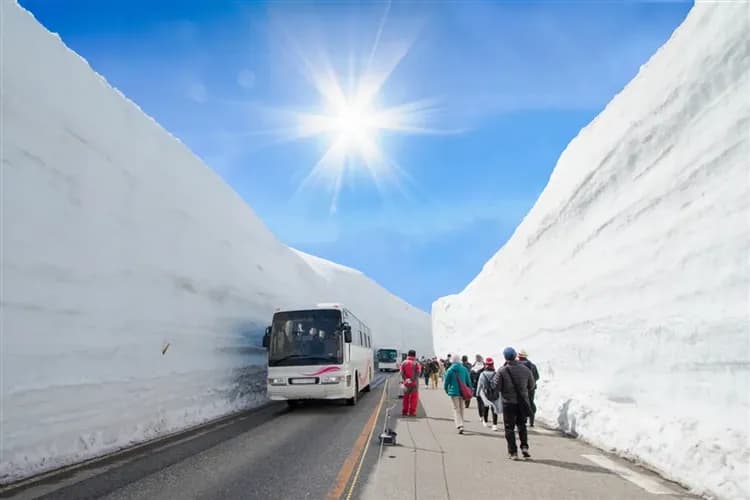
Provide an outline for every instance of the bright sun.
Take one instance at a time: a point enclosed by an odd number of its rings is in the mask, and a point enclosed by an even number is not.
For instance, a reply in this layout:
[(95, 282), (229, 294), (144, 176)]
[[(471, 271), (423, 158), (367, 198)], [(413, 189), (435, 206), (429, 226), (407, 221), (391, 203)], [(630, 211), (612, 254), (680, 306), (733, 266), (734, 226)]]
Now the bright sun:
[(349, 151), (363, 157), (365, 152), (363, 149), (367, 142), (375, 138), (377, 131), (375, 126), (374, 113), (369, 107), (353, 102), (348, 102), (334, 119), (334, 128), (339, 140), (343, 142)]
[[(385, 182), (395, 182), (398, 186), (403, 170), (383, 151), (381, 135), (385, 132), (407, 134), (436, 134), (455, 133), (426, 127), (426, 123), (438, 109), (432, 100), (418, 100), (387, 107), (381, 104), (388, 101), (382, 94), (382, 89), (394, 70), (409, 51), (411, 42), (406, 39), (394, 43), (388, 42), (386, 51), (380, 50), (380, 42), (390, 7), (388, 2), (369, 56), (353, 61), (343, 86), (341, 76), (333, 68), (325, 51), (312, 50), (309, 44), (305, 45), (309, 52), (298, 51), (302, 63), (301, 68), (320, 96), (320, 102), (315, 113), (292, 112), (297, 125), (289, 133), (291, 139), (322, 137), (330, 141), (325, 152), (302, 183), (300, 189), (307, 187), (311, 183), (321, 181), (332, 189), (331, 212), (336, 211), (339, 196), (347, 171), (367, 171), (378, 189), (382, 191)], [(306, 57), (314, 54), (321, 56), (314, 61)], [(359, 68), (359, 72), (353, 72), (351, 68)]]

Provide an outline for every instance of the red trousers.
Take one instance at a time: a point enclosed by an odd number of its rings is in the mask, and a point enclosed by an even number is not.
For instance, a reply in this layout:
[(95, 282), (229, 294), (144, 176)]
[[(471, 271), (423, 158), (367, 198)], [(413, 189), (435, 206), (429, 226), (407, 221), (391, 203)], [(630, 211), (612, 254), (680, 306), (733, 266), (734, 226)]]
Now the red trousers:
[(402, 415), (408, 415), (415, 416), (416, 414), (418, 402), (418, 391), (414, 391), (409, 393), (405, 393), (403, 396)]

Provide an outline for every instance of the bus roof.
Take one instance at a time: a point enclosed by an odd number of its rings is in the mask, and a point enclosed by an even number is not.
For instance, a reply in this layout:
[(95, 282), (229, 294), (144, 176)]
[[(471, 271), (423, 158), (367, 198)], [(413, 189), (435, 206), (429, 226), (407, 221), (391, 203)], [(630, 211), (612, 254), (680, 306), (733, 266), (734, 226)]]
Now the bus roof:
[(297, 307), (277, 307), (274, 312), (299, 311), (319, 309), (335, 309), (342, 310), (346, 308), (340, 303), (319, 303), (314, 305), (305, 305)]

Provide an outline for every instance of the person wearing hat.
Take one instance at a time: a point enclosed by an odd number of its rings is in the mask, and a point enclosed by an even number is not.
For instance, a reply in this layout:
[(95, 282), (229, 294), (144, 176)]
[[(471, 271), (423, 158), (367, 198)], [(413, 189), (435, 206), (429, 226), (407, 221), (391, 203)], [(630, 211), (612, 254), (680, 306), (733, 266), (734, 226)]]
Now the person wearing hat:
[(526, 419), (530, 414), (529, 392), (534, 389), (535, 383), (532, 373), (526, 366), (519, 363), (516, 359), (516, 351), (511, 347), (506, 347), (502, 353), (507, 363), (500, 370), (496, 371), (492, 381), (493, 387), (500, 393), (502, 406), (505, 435), (507, 443), (509, 458), (518, 460), (518, 449), (515, 436), (515, 428), (517, 427), (520, 440), (521, 451), (524, 458), (530, 458)]
[(539, 379), (539, 374), (536, 365), (528, 359), (528, 355), (525, 349), (521, 349), (518, 354), (519, 362), (531, 370), (535, 383), (535, 387), (529, 393), (530, 410), (531, 410), (529, 418), (529, 426), (534, 427), (535, 416), (537, 409), (535, 403), (536, 384)]
[(476, 391), (480, 410), (480, 419), (484, 427), (489, 427), (488, 419), (489, 411), (492, 410), (493, 423), (492, 424), (492, 430), (497, 431), (498, 416), (502, 410), (501, 398), (499, 392), (493, 391), (492, 385), (492, 379), (495, 374), (494, 360), (490, 357), (484, 359), (484, 368), (478, 378), (478, 383)]

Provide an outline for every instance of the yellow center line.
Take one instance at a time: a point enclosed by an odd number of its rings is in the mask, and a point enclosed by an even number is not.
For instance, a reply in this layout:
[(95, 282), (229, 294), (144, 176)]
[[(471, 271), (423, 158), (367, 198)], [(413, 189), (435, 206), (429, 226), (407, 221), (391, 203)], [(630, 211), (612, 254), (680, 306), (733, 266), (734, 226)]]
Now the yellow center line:
[[(333, 486), (327, 496), (327, 500), (339, 500), (342, 496), (349, 481), (352, 476), (357, 460), (362, 452), (362, 458), (356, 471), (358, 477), (364, 458), (364, 454), (369, 446), (369, 442), (372, 437), (377, 421), (377, 417), (379, 414), (384, 402), (388, 385), (386, 380), (379, 404), (375, 409), (355, 442), (351, 452), (342, 465)], [(353, 490), (353, 486), (356, 482), (356, 477), (349, 491), (349, 499)]]
[(386, 379), (380, 401), (375, 413), (376, 417), (371, 429), (367, 442), (363, 451), (361, 457), (358, 467), (349, 489), (346, 500), (350, 500), (358, 479), (370, 444), (374, 433), (377, 422), (377, 415), (379, 415), (383, 405), (387, 392), (389, 381), (389, 379)]

